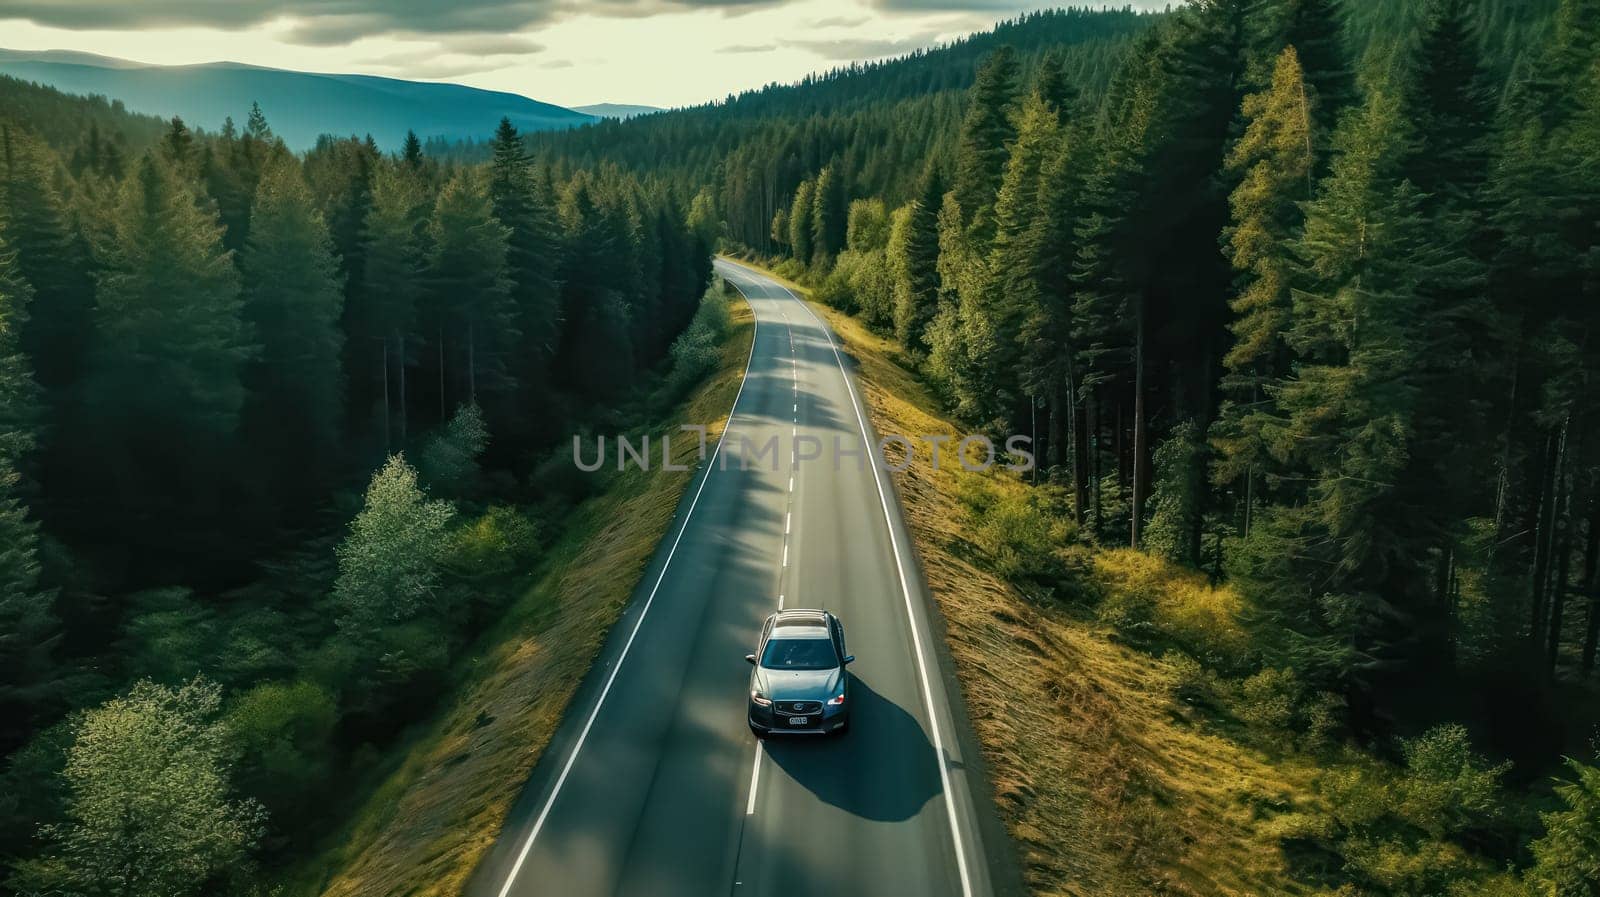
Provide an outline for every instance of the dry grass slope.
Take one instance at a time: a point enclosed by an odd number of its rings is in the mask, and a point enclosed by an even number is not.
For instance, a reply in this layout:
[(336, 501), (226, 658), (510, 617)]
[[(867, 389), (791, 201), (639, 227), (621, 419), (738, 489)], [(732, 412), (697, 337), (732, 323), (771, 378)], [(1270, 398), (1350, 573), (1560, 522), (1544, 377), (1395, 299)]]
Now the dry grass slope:
[[(433, 725), (416, 738), (400, 767), (376, 791), (299, 891), (331, 897), (437, 897), (459, 894), (469, 874), (496, 837), (511, 804), (553, 734), (575, 690), (628, 599), (669, 524), (691, 475), (664, 476), (632, 469), (614, 478), (605, 493), (583, 504), (547, 554), (528, 589), (465, 664), (456, 696)], [(708, 436), (719, 435), (741, 380), (753, 333), (753, 316), (742, 302), (730, 310), (733, 325), (717, 371), (655, 433), (675, 432), (680, 422), (715, 421)], [(694, 441), (675, 446), (675, 463), (693, 465)]]
[[(948, 640), (996, 789), (995, 799), (1018, 846), (1030, 889), (1040, 895), (1266, 895), (1307, 893), (1290, 879), (1266, 822), (1280, 813), (1305, 806), (1315, 764), (1297, 756), (1270, 756), (1242, 747), (1199, 722), (1173, 694), (1173, 675), (1167, 664), (1115, 642), (1108, 630), (1058, 605), (1031, 601), (993, 572), (990, 560), (968, 540), (961, 497), (976, 488), (1018, 492), (1027, 488), (1010, 474), (976, 474), (919, 463), (894, 476), (930, 586), (947, 624)], [(854, 359), (874, 424), (880, 433), (929, 434), (958, 432), (902, 360), (898, 346), (866, 330), (859, 321), (814, 303)], [(1111, 552), (1095, 560), (1096, 575), (1147, 588), (1163, 570), (1175, 578), (1157, 601), (1157, 613), (1226, 634), (1218, 619), (1238, 612), (1238, 597), (1133, 552)]]

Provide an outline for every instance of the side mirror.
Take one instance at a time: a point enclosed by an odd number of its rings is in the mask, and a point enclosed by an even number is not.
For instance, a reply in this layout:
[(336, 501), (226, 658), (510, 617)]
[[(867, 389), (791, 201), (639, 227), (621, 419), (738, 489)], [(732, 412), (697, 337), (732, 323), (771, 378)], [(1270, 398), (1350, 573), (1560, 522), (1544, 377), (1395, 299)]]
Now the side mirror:
[(853, 662), (855, 659), (854, 655), (849, 655), (844, 658), (843, 663), (847, 665)]
[(753, 665), (756, 664), (757, 660), (756, 656), (753, 654), (746, 654), (744, 659), (749, 663)]

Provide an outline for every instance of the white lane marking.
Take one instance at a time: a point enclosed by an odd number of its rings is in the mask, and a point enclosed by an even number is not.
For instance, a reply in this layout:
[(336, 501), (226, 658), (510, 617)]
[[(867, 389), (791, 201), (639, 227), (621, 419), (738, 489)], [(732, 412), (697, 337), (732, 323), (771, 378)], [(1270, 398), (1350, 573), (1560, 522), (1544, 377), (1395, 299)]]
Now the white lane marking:
[(789, 491), (793, 493), (794, 487), (794, 477), (791, 476), (789, 479)]
[(754, 308), (746, 295), (746, 303), (751, 306), (753, 324), (752, 344), (740, 385), (729, 413), (728, 422), (713, 451), (709, 463), (655, 581), (592, 710), (579, 733), (577, 740), (499, 892), (499, 897), (507, 897), (526, 859), (575, 763), (650, 609), (691, 520), (706, 485), (710, 479), (727, 432), (731, 430), (759, 336), (759, 323), (754, 313)]
[(787, 544), (784, 544), (783, 550), (782, 567), (788, 567), (789, 563), (788, 557), (789, 553)]
[(783, 609), (784, 595), (780, 594), (778, 597), (778, 609), (781, 610)]
[[(929, 718), (945, 801), (964, 897), (971, 897), (972, 891), (965, 853), (962, 842), (939, 724), (932, 698), (930, 681), (922, 643), (916, 623), (912, 597), (878, 464), (873, 463), (869, 460), (894, 555), (896, 568), (906, 608), (927, 713)], [(830, 330), (807, 304), (785, 286), (770, 279), (812, 316), (827, 338), (850, 396), (864, 444), (871, 443), (859, 401)]]
[[(746, 809), (746, 816), (753, 815), (755, 811), (759, 774), (763, 752), (763, 747), (761, 742), (757, 739)], [(781, 608), (781, 595), (780, 597), (780, 610)]]
[(790, 512), (786, 512), (785, 535), (789, 535), (791, 531), (792, 517), (792, 511)]

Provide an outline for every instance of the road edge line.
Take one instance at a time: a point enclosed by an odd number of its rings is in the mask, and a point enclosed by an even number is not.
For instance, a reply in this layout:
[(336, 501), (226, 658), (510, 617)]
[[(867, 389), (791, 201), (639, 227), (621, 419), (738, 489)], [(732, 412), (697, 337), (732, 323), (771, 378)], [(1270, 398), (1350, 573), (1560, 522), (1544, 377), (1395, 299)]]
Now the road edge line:
[[(963, 897), (973, 897), (965, 850), (957, 818), (953, 788), (948, 771), (948, 760), (939, 725), (939, 719), (933, 704), (924, 647), (918, 631), (909, 584), (878, 464), (872, 462), (871, 467), (895, 558), (896, 569), (905, 602), (922, 687), (924, 702), (932, 730), (953, 844), (955, 849)], [(872, 459), (872, 441), (868, 435), (860, 400), (855, 391), (830, 327), (799, 297), (786, 285), (770, 277), (770, 281), (782, 289), (808, 313), (824, 332), (846, 385), (865, 445)]]
[(688, 528), (699, 500), (715, 469), (722, 445), (732, 427), (738, 404), (747, 381), (759, 335), (759, 318), (748, 296), (735, 285), (735, 289), (751, 310), (753, 327), (750, 350), (739, 386), (729, 412), (728, 421), (719, 437), (681, 525), (630, 633), (553, 787), (520, 850), (499, 892), (499, 897), (508, 897), (518, 875), (575, 762), (644, 621), (669, 568), (677, 548)]

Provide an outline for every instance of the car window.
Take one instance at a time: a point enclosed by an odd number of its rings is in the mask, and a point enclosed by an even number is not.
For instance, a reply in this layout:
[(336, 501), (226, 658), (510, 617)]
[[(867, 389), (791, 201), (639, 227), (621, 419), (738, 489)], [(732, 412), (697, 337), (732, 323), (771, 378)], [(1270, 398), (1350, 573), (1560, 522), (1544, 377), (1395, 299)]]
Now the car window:
[(761, 660), (761, 665), (766, 668), (785, 670), (817, 670), (835, 668), (838, 664), (832, 641), (824, 638), (778, 638), (768, 641)]

